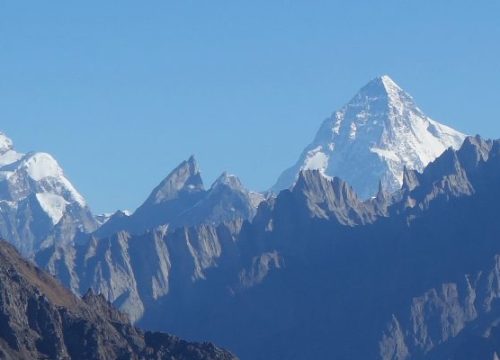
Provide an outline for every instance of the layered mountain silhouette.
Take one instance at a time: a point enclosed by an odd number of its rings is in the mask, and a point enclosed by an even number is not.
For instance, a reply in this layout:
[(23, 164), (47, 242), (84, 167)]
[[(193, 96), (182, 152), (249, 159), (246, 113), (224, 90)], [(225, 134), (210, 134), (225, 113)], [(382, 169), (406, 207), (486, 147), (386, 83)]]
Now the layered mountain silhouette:
[[(102, 320), (127, 324), (116, 338), (111, 329), (111, 347), (101, 349), (115, 356), (124, 345), (134, 357), (162, 355), (175, 344), (197, 347), (166, 336), (165, 344), (147, 342), (152, 338), (129, 325), (120, 313), (110, 309), (107, 300), (141, 328), (170, 332), (195, 341), (211, 341), (235, 351), (242, 359), (380, 359), (384, 360), (497, 359), (500, 353), (500, 243), (496, 237), (500, 230), (496, 208), (500, 200), (500, 141), (466, 136), (427, 117), (415, 104), (412, 98), (385, 75), (370, 82), (343, 108), (325, 121), (312, 144), (308, 146), (294, 167), (284, 173), (274, 188), (276, 194), (266, 196), (247, 190), (235, 176), (224, 173), (206, 189), (194, 156), (183, 162), (162, 181), (134, 213), (117, 212), (110, 217), (94, 217), (54, 161), (37, 161), (36, 171), (29, 170), (32, 156), (15, 153), (9, 139), (4, 138), (1, 172), (2, 234), (74, 293), (82, 295), (92, 291), (81, 300), (60, 289), (55, 281), (30, 283), (44, 292), (57, 287), (57, 296), (45, 295), (57, 308), (74, 306), (54, 301), (60, 297), (88, 310), (71, 310), (77, 317), (94, 307), (107, 314)], [(18, 353), (46, 357), (45, 328), (37, 327), (32, 339), (11, 326), (0, 336), (5, 354), (15, 358)], [(15, 309), (4, 304), (27, 305), (19, 300), (3, 300), (5, 319), (10, 320)], [(16, 293), (15, 272), (8, 272), (1, 284)], [(67, 343), (51, 339), (62, 353), (72, 351)], [(207, 344), (210, 356), (231, 356)], [(92, 339), (108, 340), (97, 325)], [(30, 326), (32, 320), (16, 320), (21, 326)]]
[[(75, 267), (59, 271), (59, 278), (65, 273), (76, 273), (79, 292), (88, 286), (101, 293), (131, 315), (140, 326), (151, 329), (168, 330), (191, 339), (207, 339), (232, 349), (243, 359), (365, 358), (376, 359), (438, 359), (444, 353), (451, 359), (459, 359), (466, 344), (480, 342), (483, 346), (476, 352), (492, 358), (499, 349), (494, 346), (499, 293), (498, 264), (500, 245), (496, 240), (497, 226), (495, 204), (500, 198), (500, 142), (469, 136), (459, 150), (447, 150), (421, 172), (405, 169), (402, 188), (391, 194), (381, 188), (375, 197), (362, 201), (347, 183), (337, 178), (327, 178), (318, 170), (302, 171), (292, 188), (262, 202), (252, 221), (175, 227), (165, 226), (141, 235), (124, 232), (76, 246), (73, 254)], [(49, 269), (66, 268), (50, 253)], [(39, 262), (43, 263), (45, 254), (40, 252)]]
[(126, 316), (112, 308), (102, 295), (96, 295), (90, 291), (82, 298), (77, 297), (62, 286), (50, 276), (22, 258), (12, 246), (0, 240), (0, 358), (5, 359), (126, 359), (215, 360), (236, 359), (233, 355), (208, 343), (190, 343), (173, 336), (161, 333), (145, 332), (131, 326)]

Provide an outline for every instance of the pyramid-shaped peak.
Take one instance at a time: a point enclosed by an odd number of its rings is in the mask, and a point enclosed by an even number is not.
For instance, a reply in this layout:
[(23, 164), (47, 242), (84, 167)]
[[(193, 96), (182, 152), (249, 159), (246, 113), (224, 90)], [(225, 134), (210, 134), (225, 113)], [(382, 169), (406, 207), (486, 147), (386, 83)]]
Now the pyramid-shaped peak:
[(401, 96), (410, 97), (390, 76), (386, 75), (382, 75), (372, 80), (367, 84), (360, 90), (360, 94), (365, 95), (374, 96), (387, 95), (388, 97), (395, 96)]
[(396, 88), (401, 89), (397, 83), (388, 75), (383, 75), (377, 78), (380, 82), (382, 82), (385, 87), (388, 88)]
[(382, 182), (382, 189), (386, 192), (398, 191), (403, 183), (404, 167), (413, 170), (422, 171), (424, 167), (450, 147), (457, 149), (462, 145), (465, 135), (428, 117), (417, 105), (412, 97), (387, 75), (383, 75), (368, 81), (349, 102), (322, 123), (313, 141), (304, 150), (295, 164), (283, 172), (273, 188), (275, 192), (289, 187), (298, 177), (301, 170), (319, 169), (327, 176), (337, 176), (348, 182), (363, 200), (377, 195), (380, 189), (379, 183)]
[(183, 161), (173, 170), (169, 174), (165, 180), (181, 177), (182, 178), (187, 178), (196, 175), (200, 174), (200, 171), (198, 163), (193, 154), (188, 159)]
[(175, 168), (154, 190), (146, 202), (156, 204), (173, 199), (178, 197), (180, 191), (187, 191), (191, 192), (196, 191), (203, 191), (203, 184), (198, 164), (193, 155), (188, 158), (190, 159), (184, 161)]

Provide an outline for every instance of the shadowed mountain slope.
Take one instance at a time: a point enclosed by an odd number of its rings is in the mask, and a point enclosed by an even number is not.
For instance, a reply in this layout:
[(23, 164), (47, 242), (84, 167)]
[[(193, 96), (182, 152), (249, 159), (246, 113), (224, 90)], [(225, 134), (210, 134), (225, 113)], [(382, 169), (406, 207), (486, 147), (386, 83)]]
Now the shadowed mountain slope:
[(102, 295), (95, 295), (89, 291), (81, 300), (64, 288), (53, 278), (22, 258), (13, 247), (2, 240), (0, 246), (0, 358), (7, 359), (146, 359), (195, 360), (236, 359), (233, 355), (208, 343), (199, 344), (186, 342), (168, 334), (145, 332), (131, 326), (126, 316), (112, 308)]

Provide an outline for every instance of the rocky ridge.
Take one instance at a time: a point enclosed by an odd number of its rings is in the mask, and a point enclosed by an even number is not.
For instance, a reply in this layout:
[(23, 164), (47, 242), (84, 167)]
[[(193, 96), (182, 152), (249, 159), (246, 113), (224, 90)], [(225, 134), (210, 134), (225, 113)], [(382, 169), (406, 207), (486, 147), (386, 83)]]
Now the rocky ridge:
[(208, 343), (190, 343), (170, 335), (151, 332), (144, 332), (130, 325), (127, 316), (113, 309), (102, 295), (96, 295), (90, 290), (81, 300), (64, 288), (50, 276), (22, 258), (13, 247), (2, 240), (0, 246), (0, 317), (2, 325), (0, 329), (0, 357), (7, 359), (163, 359), (179, 360), (210, 359), (236, 359), (233, 355)]

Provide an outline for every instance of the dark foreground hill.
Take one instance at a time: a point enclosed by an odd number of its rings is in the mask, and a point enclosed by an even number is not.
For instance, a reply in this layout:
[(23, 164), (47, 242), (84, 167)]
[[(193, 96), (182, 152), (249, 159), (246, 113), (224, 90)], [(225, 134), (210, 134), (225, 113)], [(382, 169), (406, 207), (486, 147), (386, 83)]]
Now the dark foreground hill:
[(102, 296), (89, 292), (81, 299), (71, 293), (50, 276), (22, 258), (15, 249), (4, 241), (0, 241), (0, 359), (130, 359), (225, 360), (236, 359), (233, 355), (208, 343), (190, 343), (173, 336), (161, 333), (144, 332), (130, 325), (127, 317), (113, 308)]

